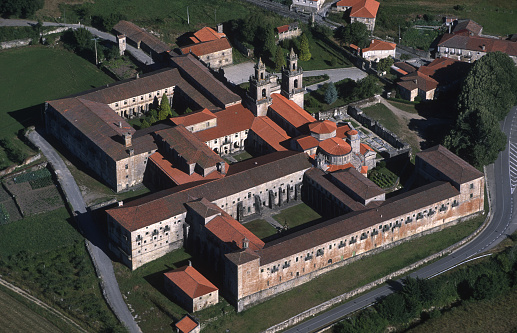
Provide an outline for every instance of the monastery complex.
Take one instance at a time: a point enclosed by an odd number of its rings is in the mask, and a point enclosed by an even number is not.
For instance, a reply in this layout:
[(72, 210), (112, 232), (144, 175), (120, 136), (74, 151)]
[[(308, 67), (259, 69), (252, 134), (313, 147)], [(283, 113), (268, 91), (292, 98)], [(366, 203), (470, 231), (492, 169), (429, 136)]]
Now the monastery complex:
[[(417, 154), (415, 172), (421, 186), (388, 198), (385, 192), (365, 176), (375, 165), (376, 152), (361, 141), (361, 136), (350, 124), (318, 121), (303, 109), (303, 70), (299, 68), (297, 56), (291, 50), (280, 78), (268, 73), (259, 59), (247, 95), (241, 98), (221, 82), (192, 54), (171, 57), (169, 68), (65, 98), (46, 102), (45, 119), (48, 133), (53, 135), (73, 154), (116, 192), (124, 191), (144, 181), (161, 190), (106, 211), (110, 249), (118, 259), (133, 270), (180, 247), (185, 247), (191, 254), (202, 259), (219, 278), (210, 282), (190, 266), (179, 269), (166, 276), (167, 290), (182, 290), (180, 302), (192, 312), (216, 302), (220, 293), (240, 311), (306, 282), (319, 275), (346, 264), (350, 258), (386, 248), (419, 234), (436, 231), (484, 210), (484, 175), (440, 145)], [(265, 243), (241, 224), (242, 219), (295, 201), (303, 201), (325, 217), (325, 221)], [(187, 104), (195, 112), (165, 121), (146, 129), (134, 130), (126, 120), (146, 113), (164, 94), (173, 106), (177, 103)], [(246, 149), (258, 157), (229, 165), (222, 157)], [(191, 283), (184, 286), (182, 276), (203, 287), (209, 295), (193, 291)]]

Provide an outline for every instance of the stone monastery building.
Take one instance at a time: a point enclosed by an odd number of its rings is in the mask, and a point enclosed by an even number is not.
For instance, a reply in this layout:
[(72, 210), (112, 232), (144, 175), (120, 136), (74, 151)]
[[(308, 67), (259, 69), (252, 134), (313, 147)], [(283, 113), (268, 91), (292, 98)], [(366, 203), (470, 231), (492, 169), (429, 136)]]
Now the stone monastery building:
[[(427, 184), (387, 199), (383, 190), (365, 177), (367, 170), (375, 166), (375, 152), (361, 141), (359, 133), (349, 125), (316, 120), (303, 109), (303, 70), (297, 66), (297, 56), (291, 51), (279, 85), (278, 78), (266, 72), (264, 64), (259, 60), (244, 101), (219, 81), (191, 54), (171, 58), (170, 68), (66, 98), (47, 102), (45, 112), (46, 129), (59, 140), (76, 156), (117, 192), (125, 190), (145, 180), (162, 190), (107, 210), (109, 246), (116, 257), (131, 268), (135, 269), (180, 247), (201, 258), (219, 278), (214, 283), (223, 295), (240, 311), (303, 283), (318, 275), (346, 264), (351, 257), (379, 250), (420, 234), (437, 230), (484, 210), (484, 175), (440, 145), (422, 152), (416, 156), (416, 172)], [(265, 243), (238, 221), (246, 217), (299, 200), (304, 201), (328, 219), (324, 222)], [(150, 106), (165, 95), (174, 103), (182, 103), (197, 111), (142, 130), (134, 130), (125, 119), (147, 112)], [(256, 157), (229, 166), (221, 156), (243, 150), (253, 151)], [(186, 292), (183, 302), (196, 307), (198, 295)]]

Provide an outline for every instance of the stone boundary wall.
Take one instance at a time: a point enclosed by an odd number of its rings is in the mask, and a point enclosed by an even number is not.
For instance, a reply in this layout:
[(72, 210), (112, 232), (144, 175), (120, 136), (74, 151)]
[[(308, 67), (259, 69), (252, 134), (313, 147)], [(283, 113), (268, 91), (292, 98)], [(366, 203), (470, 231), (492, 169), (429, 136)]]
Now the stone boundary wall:
[[(491, 202), (490, 191), (487, 191), (489, 199), (489, 211), (483, 223), (475, 232), (458, 242), (441, 251), (390, 274), (356, 289), (333, 298), (286, 320), (263, 331), (263, 333), (271, 333), (278, 332), (294, 325), (312, 316), (314, 316), (332, 307), (337, 304), (350, 298), (379, 286), (389, 280), (407, 273), (429, 262), (451, 253), (472, 240), (485, 228), (491, 219), (492, 215), (491, 210)], [(388, 245), (380, 249), (384, 250), (397, 245), (403, 242), (420, 237), (459, 223), (467, 219), (480, 215), (477, 213), (472, 215), (458, 219), (447, 224), (447, 225), (434, 228), (400, 241)], [(377, 249), (344, 261), (347, 264), (362, 258), (381, 251)], [(485, 184), (487, 178), (485, 169)]]
[(318, 112), (315, 116), (317, 120), (326, 120), (338, 116), (348, 116), (348, 110), (350, 106), (367, 107), (380, 103), (380, 97), (378, 95), (359, 101), (355, 102), (330, 110)]
[(21, 47), (30, 45), (32, 42), (32, 38), (29, 38), (25, 39), (20, 39), (11, 41), (3, 42), (0, 43), (0, 49), (8, 49), (17, 47)]
[(404, 142), (393, 133), (381, 125), (380, 123), (364, 114), (360, 107), (357, 105), (350, 105), (348, 109), (348, 114), (357, 121), (394, 147), (396, 150), (392, 150), (386, 151), (390, 158), (396, 156), (403, 154), (408, 154), (411, 152), (411, 148), (408, 144)]
[[(35, 155), (26, 159), (25, 159), (23, 163), (19, 165), (15, 165), (7, 168), (1, 171), (0, 172), (0, 178), (1, 178), (14, 172), (17, 168), (25, 166), (34, 162), (41, 158), (41, 153), (39, 153)], [(22, 170), (12, 175), (16, 175), (20, 173), (25, 172), (25, 170)], [(44, 162), (44, 164), (41, 168), (46, 166), (46, 162)]]

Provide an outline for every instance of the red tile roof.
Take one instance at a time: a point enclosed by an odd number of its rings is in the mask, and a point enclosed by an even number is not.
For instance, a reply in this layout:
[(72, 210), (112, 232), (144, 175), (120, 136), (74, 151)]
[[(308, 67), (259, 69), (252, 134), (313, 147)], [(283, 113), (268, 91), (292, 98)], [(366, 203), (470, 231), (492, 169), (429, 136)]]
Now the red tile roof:
[(227, 36), (223, 33), (219, 33), (217, 32), (213, 29), (209, 27), (205, 27), (192, 34), (195, 36), (191, 37), (191, 39), (194, 43), (197, 43), (210, 41), (218, 39), (224, 38)]
[[(180, 185), (202, 180), (207, 180), (218, 179), (224, 177), (220, 172), (216, 171), (211, 173), (204, 177), (199, 174), (195, 172), (190, 175), (181, 170), (177, 168), (167, 159), (163, 155), (158, 152), (156, 152), (149, 156), (149, 162), (155, 165), (170, 179), (176, 184)], [(225, 170), (228, 170), (229, 165), (225, 162)]]
[(280, 26), (276, 28), (278, 33), (282, 33), (288, 31), (289, 29), (289, 25), (282, 25), (284, 26)]
[(342, 125), (338, 127), (337, 126), (336, 135), (336, 136), (340, 138), (344, 138), (346, 137), (346, 133), (352, 129), (348, 126), (350, 125)]
[(312, 136), (308, 135), (309, 136), (302, 136), (295, 139), (299, 146), (304, 150), (306, 150), (319, 146), (319, 142), (320, 143), (317, 139)]
[(264, 141), (277, 151), (283, 151), (287, 149), (280, 144), (285, 141), (290, 139), (290, 136), (280, 127), (275, 123), (267, 116), (261, 117), (256, 117), (252, 124), (251, 130)]
[(345, 155), (351, 152), (351, 146), (342, 139), (341, 138), (333, 137), (335, 138), (330, 138), (325, 140), (320, 143), (319, 147), (325, 151), (327, 153), (331, 155), (338, 156)]
[(252, 125), (255, 118), (252, 112), (239, 103), (239, 104), (231, 106), (221, 111), (215, 112), (214, 114), (217, 118), (217, 125), (218, 126), (194, 133), (194, 135), (202, 141), (205, 142), (243, 131), (251, 128)]
[(338, 7), (351, 7), (360, 1), (361, 0), (341, 0), (336, 3), (337, 8)]
[(249, 242), (249, 248), (254, 251), (260, 250), (264, 247), (265, 243), (256, 236), (244, 226), (227, 214), (223, 212), (223, 214), (215, 217), (204, 226), (209, 230), (220, 240), (225, 243), (236, 245), (239, 249), (243, 249), (243, 240), (246, 238)]
[(298, 128), (306, 124), (311, 123), (317, 120), (307, 112), (293, 101), (289, 100), (283, 96), (279, 94), (271, 94), (273, 102), (270, 108), (278, 114), (288, 122), (295, 127)]
[(368, 151), (370, 151), (374, 152), (374, 150), (369, 146), (367, 144), (361, 143), (360, 146), (360, 153), (361, 155), (365, 155)]
[(189, 333), (197, 327), (199, 326), (199, 324), (189, 316), (185, 315), (180, 321), (176, 323), (176, 328), (180, 330), (180, 333)]
[(350, 163), (346, 163), (348, 164), (340, 165), (334, 165), (332, 164), (328, 166), (327, 172), (333, 172), (342, 170), (346, 170), (350, 168), (354, 168), (354, 166)]
[(231, 49), (231, 46), (229, 42), (225, 37), (220, 39), (210, 40), (210, 41), (198, 43), (186, 46), (181, 49), (182, 54), (187, 54), (191, 53), (198, 57), (199, 57), (213, 53), (226, 50)]
[(410, 91), (417, 89), (427, 92), (434, 89), (438, 86), (438, 82), (430, 77), (417, 71), (409, 74), (401, 78), (401, 82), (398, 82), (398, 85)]
[(376, 18), (376, 14), (377, 14), (380, 3), (378, 1), (372, 0), (360, 0), (355, 4), (353, 5), (350, 13), (350, 17), (369, 18)]
[(196, 269), (191, 266), (185, 266), (175, 270), (164, 273), (165, 278), (169, 280), (177, 286), (191, 298), (197, 298), (201, 296), (205, 295), (218, 290), (218, 288), (214, 285), (200, 273)]
[(190, 132), (181, 125), (168, 129), (157, 131), (156, 135), (161, 138), (174, 150), (183, 158), (186, 160), (187, 164), (197, 164), (203, 168), (208, 168), (216, 166), (219, 163), (224, 162), (224, 160), (207, 146), (196, 138), (193, 133)]
[(361, 174), (367, 174), (368, 170), (368, 166), (362, 166), (361, 169)]
[(329, 120), (325, 120), (321, 121), (317, 121), (312, 123), (308, 126), (310, 131), (314, 133), (321, 134), (329, 134), (337, 130), (337, 126), (336, 123)]
[(211, 120), (217, 117), (212, 112), (205, 108), (201, 111), (189, 114), (182, 116), (171, 118), (169, 119), (176, 125), (180, 125), (180, 124), (186, 127), (190, 126)]
[(346, 134), (351, 136), (353, 135), (357, 135), (358, 133), (358, 131), (356, 130), (351, 130), (346, 133)]
[(364, 53), (370, 51), (389, 50), (395, 50), (396, 48), (396, 44), (394, 43), (386, 42), (381, 40), (375, 39), (373, 39), (368, 47), (362, 49), (362, 53)]

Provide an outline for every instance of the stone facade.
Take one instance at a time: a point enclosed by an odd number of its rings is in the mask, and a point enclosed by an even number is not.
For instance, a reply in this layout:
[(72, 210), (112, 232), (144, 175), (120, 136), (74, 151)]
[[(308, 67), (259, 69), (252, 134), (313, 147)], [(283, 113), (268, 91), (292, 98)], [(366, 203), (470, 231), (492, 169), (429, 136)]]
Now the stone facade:
[(321, 8), (325, 1), (323, 0), (293, 0), (292, 5), (294, 7), (300, 10), (310, 12), (318, 12)]
[(139, 94), (122, 100), (118, 100), (108, 104), (108, 106), (116, 112), (120, 116), (124, 118), (129, 118), (138, 117), (149, 111), (153, 106), (155, 107), (160, 104), (163, 94), (167, 95), (170, 105), (172, 105), (175, 86), (169, 86), (153, 91), (146, 91)]
[(205, 64), (208, 67), (215, 70), (219, 69), (220, 67), (232, 65), (233, 63), (233, 59), (232, 48), (222, 50), (199, 56), (199, 60)]

